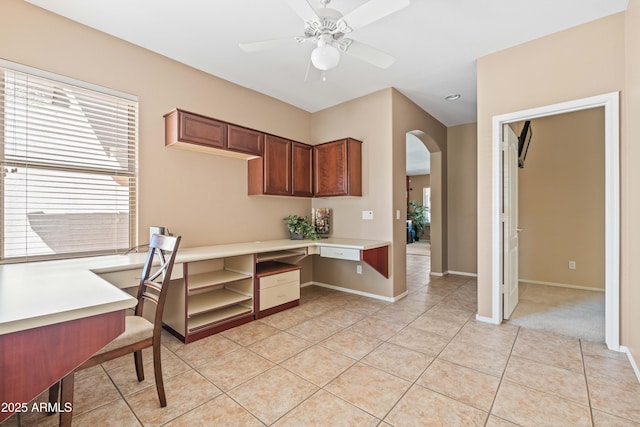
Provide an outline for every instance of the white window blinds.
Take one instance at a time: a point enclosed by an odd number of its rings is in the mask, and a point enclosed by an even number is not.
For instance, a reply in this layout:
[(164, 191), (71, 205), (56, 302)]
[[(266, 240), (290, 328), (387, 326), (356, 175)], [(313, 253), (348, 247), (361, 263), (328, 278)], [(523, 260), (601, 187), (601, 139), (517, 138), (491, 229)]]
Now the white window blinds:
[(96, 254), (113, 253), (134, 246), (136, 220), (137, 134), (137, 103), (134, 99), (107, 94), (94, 86), (18, 66), (2, 61), (0, 65), (0, 205), (1, 234), (0, 259), (5, 262)]

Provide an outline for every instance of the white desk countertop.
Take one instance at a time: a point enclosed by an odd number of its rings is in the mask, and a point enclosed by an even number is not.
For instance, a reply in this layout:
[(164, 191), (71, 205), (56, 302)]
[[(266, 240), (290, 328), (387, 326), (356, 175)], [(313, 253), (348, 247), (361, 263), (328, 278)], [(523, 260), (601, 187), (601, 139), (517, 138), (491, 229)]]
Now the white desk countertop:
[[(0, 334), (4, 334), (134, 307), (138, 300), (104, 280), (95, 273), (124, 270), (143, 267), (147, 252), (124, 255), (114, 255), (61, 260), (0, 265)], [(329, 238), (316, 241), (283, 239), (186, 248), (180, 248), (175, 263), (180, 263), (242, 255), (308, 247), (337, 247), (364, 250), (387, 246), (390, 242), (355, 239)]]

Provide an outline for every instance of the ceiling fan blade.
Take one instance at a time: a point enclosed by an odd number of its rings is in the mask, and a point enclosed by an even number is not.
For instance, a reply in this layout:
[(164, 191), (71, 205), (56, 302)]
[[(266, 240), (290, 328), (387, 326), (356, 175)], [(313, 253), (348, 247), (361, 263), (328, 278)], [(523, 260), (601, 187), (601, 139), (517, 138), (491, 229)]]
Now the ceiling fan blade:
[(307, 0), (287, 0), (288, 4), (304, 22), (311, 22), (319, 20), (319, 18), (316, 12)]
[(381, 68), (385, 69), (391, 66), (395, 61), (394, 57), (372, 47), (357, 41), (353, 40), (346, 49), (345, 53), (356, 58)]
[(243, 51), (249, 53), (261, 51), (269, 49), (283, 45), (288, 43), (295, 42), (295, 37), (289, 37), (287, 38), (283, 38), (267, 40), (256, 42), (244, 43), (240, 43), (239, 46)]
[(345, 15), (341, 20), (345, 22), (350, 28), (354, 30), (365, 26), (409, 6), (411, 0), (370, 0), (361, 6)]

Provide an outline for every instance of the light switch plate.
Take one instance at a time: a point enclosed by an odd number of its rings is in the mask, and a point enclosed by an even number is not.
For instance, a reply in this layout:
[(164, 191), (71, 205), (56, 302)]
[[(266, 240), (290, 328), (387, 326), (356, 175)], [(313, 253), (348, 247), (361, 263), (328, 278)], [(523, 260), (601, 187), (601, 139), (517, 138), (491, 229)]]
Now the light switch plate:
[(365, 220), (372, 220), (373, 218), (373, 211), (362, 211), (362, 219)]

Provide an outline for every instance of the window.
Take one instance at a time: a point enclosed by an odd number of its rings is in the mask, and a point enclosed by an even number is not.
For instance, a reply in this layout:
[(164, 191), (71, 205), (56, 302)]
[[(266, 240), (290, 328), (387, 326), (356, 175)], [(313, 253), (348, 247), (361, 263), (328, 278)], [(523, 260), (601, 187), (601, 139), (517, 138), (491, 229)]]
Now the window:
[(0, 60), (0, 261), (7, 262), (113, 253), (133, 246), (136, 234), (137, 128), (138, 105), (134, 97), (5, 61)]
[(430, 209), (431, 205), (430, 200), (430, 187), (423, 187), (423, 205), (425, 209), (426, 222), (429, 223), (431, 222)]

